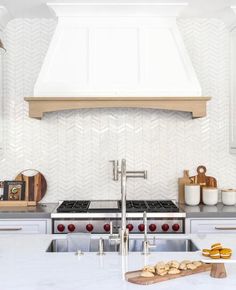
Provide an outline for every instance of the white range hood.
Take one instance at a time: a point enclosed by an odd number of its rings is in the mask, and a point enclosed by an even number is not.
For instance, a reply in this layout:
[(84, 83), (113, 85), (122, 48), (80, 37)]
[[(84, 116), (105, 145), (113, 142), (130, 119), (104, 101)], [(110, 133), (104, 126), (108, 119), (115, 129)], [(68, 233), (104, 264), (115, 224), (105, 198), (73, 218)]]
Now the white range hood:
[(45, 58), (38, 78), (34, 88), (34, 97), (96, 97), (100, 98), (121, 97), (133, 98), (154, 97), (197, 97), (202, 95), (201, 88), (176, 23), (176, 17), (187, 4), (162, 3), (76, 3), (47, 3), (52, 8), (58, 18), (58, 23), (49, 48)]
[(165, 3), (48, 3), (47, 5), (53, 10), (59, 20), (34, 89), (34, 96), (24, 98), (29, 104), (29, 117), (41, 119), (44, 113), (65, 110), (88, 108), (149, 108), (191, 112), (193, 117), (206, 117), (206, 105), (211, 97), (203, 97), (199, 83), (176, 23), (176, 17), (187, 4)]

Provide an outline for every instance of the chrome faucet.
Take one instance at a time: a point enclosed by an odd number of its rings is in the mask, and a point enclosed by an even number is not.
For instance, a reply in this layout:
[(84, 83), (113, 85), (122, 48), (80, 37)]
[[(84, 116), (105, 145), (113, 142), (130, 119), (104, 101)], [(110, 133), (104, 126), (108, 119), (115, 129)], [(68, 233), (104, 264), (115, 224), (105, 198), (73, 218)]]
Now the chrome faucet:
[[(122, 217), (121, 224), (121, 228), (119, 229), (119, 233), (118, 237), (120, 244), (120, 254), (123, 255), (128, 255), (129, 237), (129, 231), (126, 227), (126, 207), (127, 185), (127, 179), (130, 178), (140, 178), (147, 179), (147, 171), (127, 171), (126, 168), (126, 160), (122, 158), (121, 165), (121, 170), (119, 167), (119, 162), (116, 160), (112, 160), (113, 166), (113, 180), (118, 182), (119, 178), (119, 174), (121, 177), (121, 197), (122, 211), (121, 215)], [(114, 235), (109, 235), (112, 236)]]
[(146, 211), (144, 211), (143, 216), (144, 232), (143, 249), (143, 250), (142, 254), (145, 255), (149, 255), (150, 253), (149, 249), (151, 248), (155, 248), (156, 247), (155, 242), (155, 238), (153, 238), (153, 244), (152, 244), (148, 241), (147, 228), (148, 228), (147, 225), (147, 215)]

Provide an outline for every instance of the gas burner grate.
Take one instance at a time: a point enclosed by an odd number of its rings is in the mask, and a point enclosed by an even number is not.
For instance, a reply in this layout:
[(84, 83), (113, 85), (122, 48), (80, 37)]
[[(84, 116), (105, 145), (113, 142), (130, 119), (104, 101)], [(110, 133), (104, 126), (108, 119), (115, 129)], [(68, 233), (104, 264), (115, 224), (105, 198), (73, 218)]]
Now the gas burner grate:
[[(173, 201), (169, 200), (158, 200), (160, 201), (152, 200), (146, 200), (148, 201), (142, 200), (134, 200), (136, 201), (131, 200), (127, 200), (126, 204), (126, 208), (127, 212), (141, 212), (145, 211), (150, 212), (179, 212), (179, 208), (177, 207)], [(119, 201), (119, 207), (121, 210), (121, 201)]]
[[(126, 204), (126, 208), (128, 212), (129, 208), (132, 212), (133, 208), (135, 210), (139, 210), (140, 208), (144, 210), (147, 210), (147, 206), (145, 202), (146, 201), (127, 201)], [(121, 208), (121, 204), (120, 202), (120, 206)]]
[(63, 201), (59, 207), (57, 208), (57, 212), (65, 213), (80, 212), (87, 212), (89, 207), (90, 201), (73, 201), (69, 200), (71, 201)]
[[(144, 211), (149, 212), (179, 212), (179, 208), (177, 207), (173, 201), (169, 200), (135, 200), (127, 200), (126, 203), (126, 208), (127, 212), (131, 213), (144, 212)], [(67, 201), (63, 201), (59, 207), (57, 208), (57, 212), (62, 213), (74, 213), (89, 212), (90, 201), (86, 200), (82, 200), (78, 201), (74, 200), (69, 200)], [(119, 209), (115, 208), (109, 209), (109, 213), (110, 211), (114, 212), (121, 211), (121, 201), (118, 202), (119, 206)], [(101, 208), (99, 212), (106, 210)], [(107, 208), (106, 211), (108, 211)]]
[(146, 202), (148, 205), (149, 209), (151, 209), (151, 211), (171, 212), (178, 212), (179, 210), (179, 209), (175, 204), (173, 201), (169, 200), (163, 200), (159, 201), (146, 201)]

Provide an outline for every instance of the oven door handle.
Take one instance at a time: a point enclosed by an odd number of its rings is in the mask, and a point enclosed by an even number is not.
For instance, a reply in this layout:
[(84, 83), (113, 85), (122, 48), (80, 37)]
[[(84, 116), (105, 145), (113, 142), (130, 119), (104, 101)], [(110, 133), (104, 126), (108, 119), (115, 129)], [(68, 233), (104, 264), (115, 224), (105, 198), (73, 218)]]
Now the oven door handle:
[(12, 228), (0, 228), (0, 231), (21, 231), (22, 229), (22, 227), (16, 227)]
[(216, 226), (215, 229), (216, 230), (230, 230), (228, 231), (232, 230), (236, 230), (236, 227), (223, 227), (225, 226), (221, 227)]

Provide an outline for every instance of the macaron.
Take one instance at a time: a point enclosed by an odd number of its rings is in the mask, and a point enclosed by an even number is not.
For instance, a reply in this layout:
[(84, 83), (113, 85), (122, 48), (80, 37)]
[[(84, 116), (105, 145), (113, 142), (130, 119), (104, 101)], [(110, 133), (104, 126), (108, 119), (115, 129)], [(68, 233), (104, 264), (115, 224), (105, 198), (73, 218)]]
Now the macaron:
[(216, 243), (211, 245), (211, 250), (221, 250), (222, 248), (222, 247), (221, 243)]
[(229, 259), (230, 258), (232, 254), (232, 250), (230, 249), (225, 248), (220, 251), (220, 255), (222, 259)]
[(228, 248), (221, 248), (223, 249), (219, 252), (224, 251), (226, 251), (230, 253), (231, 255), (232, 253), (232, 249)]
[(202, 255), (208, 257), (210, 256), (210, 251), (212, 250), (207, 249), (203, 249), (202, 251)]
[(218, 250), (211, 250), (210, 253), (210, 258), (215, 259), (220, 259), (221, 255), (220, 256), (220, 251)]

